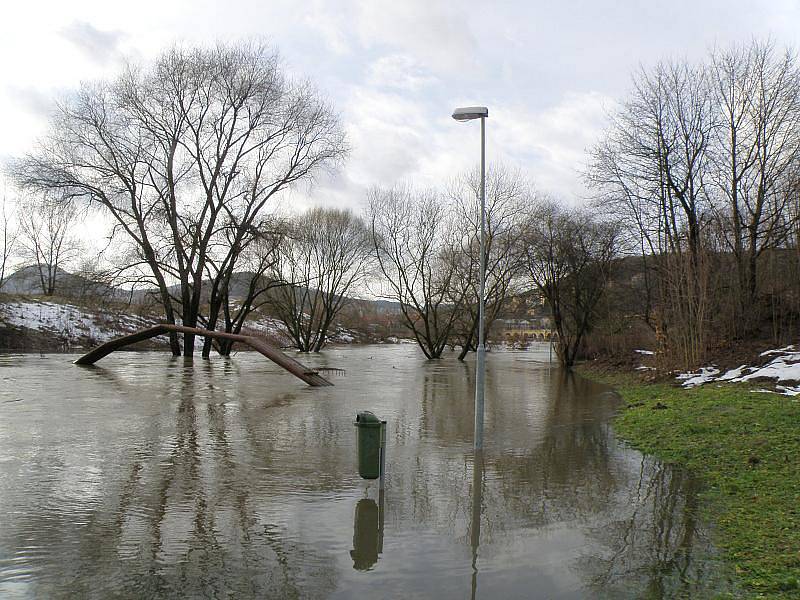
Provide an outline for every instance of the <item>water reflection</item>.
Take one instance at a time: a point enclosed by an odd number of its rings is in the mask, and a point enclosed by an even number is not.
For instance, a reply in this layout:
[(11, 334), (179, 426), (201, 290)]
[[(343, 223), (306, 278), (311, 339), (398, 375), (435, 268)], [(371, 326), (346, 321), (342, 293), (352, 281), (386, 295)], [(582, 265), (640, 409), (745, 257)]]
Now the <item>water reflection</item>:
[[(0, 390), (0, 400), (22, 396), (24, 401), (0, 404), (0, 597), (220, 597), (331, 598), (370, 597), (512, 598), (545, 597), (706, 597), (728, 586), (703, 523), (698, 520), (696, 481), (617, 442), (608, 424), (617, 400), (603, 388), (530, 361), (536, 353), (491, 353), (487, 366), (486, 450), (472, 454), (473, 381), (470, 364), (420, 361), (413, 347), (369, 348), (333, 351), (323, 360), (348, 371), (332, 388), (307, 389), (259, 358), (242, 353), (230, 360), (184, 362), (159, 355), (111, 356), (96, 370), (73, 369), (64, 356), (22, 358), (2, 369), (20, 385), (14, 390)], [(364, 497), (368, 484), (357, 478), (352, 418), (368, 408), (389, 422), (387, 496)]]
[(477, 561), (480, 542), (481, 517), (483, 508), (482, 503), (484, 458), (482, 449), (475, 449), (473, 459), (472, 502), (470, 526), (470, 544), (472, 555), (471, 599), (475, 600), (477, 591), (478, 569)]
[(721, 580), (720, 565), (694, 555), (709, 543), (707, 539), (698, 541), (696, 537), (707, 535), (698, 521), (698, 484), (684, 472), (672, 470), (652, 460), (643, 459), (636, 494), (629, 499), (634, 507), (628, 518), (606, 525), (606, 531), (594, 530), (592, 535), (606, 543), (609, 551), (605, 554), (586, 557), (584, 568), (593, 575), (589, 580), (590, 586), (599, 592), (614, 587), (625, 589), (627, 581), (638, 581), (642, 592), (628, 587), (629, 592), (655, 598), (690, 597), (698, 580)]
[(370, 570), (377, 562), (380, 555), (383, 551), (384, 523), (384, 509), (385, 495), (384, 491), (379, 491), (379, 498), (378, 503), (369, 498), (363, 498), (356, 502), (353, 531), (353, 549), (350, 553), (353, 563), (353, 568), (362, 571)]

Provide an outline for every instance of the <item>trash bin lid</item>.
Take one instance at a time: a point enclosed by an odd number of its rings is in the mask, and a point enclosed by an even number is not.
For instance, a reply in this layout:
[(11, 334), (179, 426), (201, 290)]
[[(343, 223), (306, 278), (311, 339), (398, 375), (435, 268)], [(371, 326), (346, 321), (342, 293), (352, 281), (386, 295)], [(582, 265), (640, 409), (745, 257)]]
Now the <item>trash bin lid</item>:
[(381, 422), (375, 414), (370, 411), (362, 411), (358, 413), (357, 412), (356, 423), (357, 426), (366, 427), (377, 427), (381, 425)]

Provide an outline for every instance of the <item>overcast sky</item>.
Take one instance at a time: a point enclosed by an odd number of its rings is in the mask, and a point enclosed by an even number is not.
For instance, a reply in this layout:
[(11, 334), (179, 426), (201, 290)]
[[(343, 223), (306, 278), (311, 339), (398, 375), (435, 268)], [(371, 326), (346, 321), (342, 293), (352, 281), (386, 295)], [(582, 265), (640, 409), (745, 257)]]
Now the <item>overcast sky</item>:
[(479, 126), (475, 123), (456, 123), (449, 116), (456, 105), (488, 105), (487, 150), (490, 161), (498, 160), (529, 172), (537, 187), (576, 202), (587, 195), (579, 175), (590, 147), (604, 127), (606, 114), (627, 92), (634, 69), (670, 57), (702, 58), (711, 46), (770, 36), (781, 45), (796, 46), (800, 35), (800, 2), (783, 0), (599, 1), (511, 1), (483, 2), (424, 0), (233, 0), (43, 1), (26, 0), (3, 5), (0, 37), (0, 159), (26, 152), (44, 130), (53, 99), (84, 81), (114, 75), (123, 59), (146, 60), (176, 41), (207, 43), (259, 36), (278, 48), (289, 72), (312, 79), (340, 112), (353, 151), (341, 173), (295, 195), (297, 202), (359, 207), (368, 186), (408, 180), (424, 185), (441, 184), (479, 159)]

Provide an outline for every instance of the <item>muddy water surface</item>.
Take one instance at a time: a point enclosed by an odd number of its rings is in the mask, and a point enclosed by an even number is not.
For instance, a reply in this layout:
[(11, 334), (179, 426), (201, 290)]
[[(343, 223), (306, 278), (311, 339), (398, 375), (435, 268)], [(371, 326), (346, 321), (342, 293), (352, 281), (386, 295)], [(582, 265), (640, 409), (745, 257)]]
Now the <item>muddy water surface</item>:
[[(485, 451), (476, 457), (472, 450), (473, 366), (454, 359), (426, 362), (413, 345), (334, 348), (321, 356), (300, 358), (310, 364), (346, 369), (331, 388), (310, 388), (253, 353), (190, 363), (158, 353), (116, 353), (91, 368), (73, 366), (69, 355), (0, 355), (0, 598), (190, 597), (195, 598), (644, 598), (709, 597), (729, 586), (704, 524), (699, 519), (696, 481), (632, 450), (616, 439), (610, 423), (619, 401), (609, 389), (548, 367), (546, 346), (523, 352), (492, 352), (488, 357)], [(387, 491), (380, 496), (376, 483), (360, 480), (355, 470), (354, 414), (368, 408), (389, 422)]]

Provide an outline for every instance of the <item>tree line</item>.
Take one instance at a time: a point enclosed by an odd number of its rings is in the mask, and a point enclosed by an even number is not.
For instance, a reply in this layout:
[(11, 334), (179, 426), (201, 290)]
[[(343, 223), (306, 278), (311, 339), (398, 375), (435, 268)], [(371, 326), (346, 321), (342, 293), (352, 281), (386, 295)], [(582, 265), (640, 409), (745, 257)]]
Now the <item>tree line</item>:
[(686, 368), (702, 364), (714, 352), (751, 339), (789, 340), (797, 334), (800, 295), (798, 163), (800, 156), (800, 72), (795, 52), (780, 49), (772, 42), (755, 41), (711, 51), (705, 61), (666, 61), (634, 74), (632, 91), (613, 116), (609, 130), (591, 153), (586, 177), (597, 193), (596, 206), (621, 223), (627, 252), (640, 256), (641, 283), (636, 294), (639, 301), (629, 309), (652, 330), (663, 358), (670, 366)]
[[(239, 332), (253, 312), (268, 303), (300, 351), (319, 351), (325, 344), (338, 315), (350, 297), (366, 293), (398, 302), (402, 319), (427, 358), (438, 359), (449, 346), (463, 359), (477, 345), (480, 214), (479, 172), (464, 173), (439, 189), (420, 189), (409, 183), (369, 190), (364, 215), (321, 207), (288, 217), (275, 212), (277, 199), (293, 186), (339, 166), (349, 151), (339, 116), (310, 83), (287, 76), (276, 53), (257, 43), (197, 47), (172, 47), (151, 63), (127, 66), (115, 79), (84, 84), (59, 104), (48, 131), (34, 151), (12, 162), (7, 170), (27, 200), (18, 212), (16, 244), (38, 268), (44, 294), (54, 293), (56, 266), (80, 248), (75, 237), (76, 222), (85, 214), (99, 214), (110, 223), (109, 254), (116, 280), (155, 289), (166, 322)], [(710, 100), (698, 96), (697, 71), (685, 66), (644, 74), (636, 89), (648, 93), (619, 113), (615, 127), (594, 153), (589, 175), (615, 219), (602, 219), (594, 209), (572, 208), (536, 192), (523, 174), (495, 164), (487, 173), (486, 327), (502, 314), (511, 297), (534, 290), (551, 309), (559, 358), (567, 367), (582, 357), (624, 243), (638, 242), (646, 261), (650, 312), (644, 318), (665, 330), (673, 311), (692, 311), (692, 318), (699, 319), (711, 308), (699, 305), (703, 292), (710, 213), (703, 210), (705, 175), (694, 175), (712, 160), (701, 152), (691, 156), (696, 128), (703, 129)], [(773, 155), (788, 152), (776, 151), (770, 141), (760, 208), (748, 204), (754, 191), (740, 192), (742, 286), (752, 281), (751, 248), (787, 239), (775, 216), (777, 180), (784, 181)], [(665, 127), (655, 134), (656, 159), (631, 142), (649, 143), (651, 108)], [(172, 353), (191, 355), (195, 350), (194, 335), (170, 338)], [(14, 238), (3, 211), (3, 268)], [(755, 182), (754, 149), (736, 181)], [(754, 243), (746, 225), (754, 210), (759, 217)], [(672, 294), (658, 312), (654, 294)], [(738, 139), (758, 135), (753, 128), (737, 130)], [(650, 96), (670, 90), (659, 108)], [(207, 356), (215, 349), (207, 339), (201, 353)], [(231, 346), (221, 343), (215, 350), (228, 355)]]

